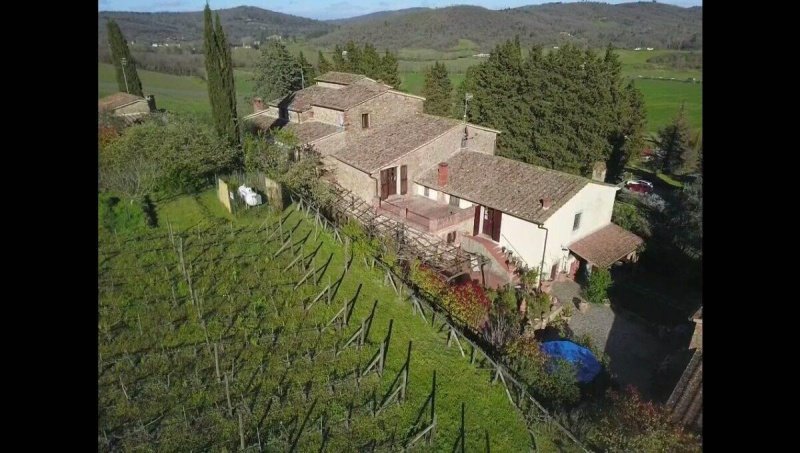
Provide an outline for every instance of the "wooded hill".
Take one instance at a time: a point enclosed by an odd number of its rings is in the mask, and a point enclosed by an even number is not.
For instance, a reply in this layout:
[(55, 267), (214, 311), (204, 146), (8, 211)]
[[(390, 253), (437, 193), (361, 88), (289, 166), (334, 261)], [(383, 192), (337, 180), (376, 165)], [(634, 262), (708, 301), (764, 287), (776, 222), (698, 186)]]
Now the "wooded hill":
[[(555, 3), (500, 10), (491, 10), (475, 6), (455, 6), (437, 9), (417, 8), (395, 11), (384, 11), (347, 19), (324, 22), (251, 7), (242, 7), (218, 10), (230, 43), (238, 43), (247, 38), (264, 41), (270, 35), (305, 37), (321, 47), (330, 47), (350, 41), (369, 43), (380, 49), (422, 48), (448, 50), (458, 45), (460, 38), (474, 42), (476, 50), (488, 51), (497, 44), (518, 35), (523, 46), (534, 44), (549, 46), (571, 43), (584, 46), (603, 47), (609, 44), (622, 48), (648, 47), (697, 50), (702, 48), (702, 7), (687, 8), (651, 2), (640, 2), (614, 5), (599, 3)], [(105, 22), (109, 17), (116, 20), (128, 40), (148, 42), (199, 41), (202, 35), (202, 13), (198, 12), (166, 13), (100, 12), (99, 17), (99, 43), (105, 43)]]
[[(203, 35), (203, 11), (189, 12), (158, 12), (154, 13), (132, 12), (101, 11), (98, 16), (99, 45), (107, 45), (105, 24), (108, 19), (114, 19), (120, 26), (127, 40), (146, 43), (191, 42), (201, 42)], [(232, 44), (241, 43), (242, 39), (263, 40), (272, 35), (280, 35), (285, 38), (294, 36), (310, 38), (322, 35), (334, 29), (333, 25), (321, 21), (280, 13), (255, 7), (241, 6), (236, 8), (214, 10), (219, 14), (224, 29)]]

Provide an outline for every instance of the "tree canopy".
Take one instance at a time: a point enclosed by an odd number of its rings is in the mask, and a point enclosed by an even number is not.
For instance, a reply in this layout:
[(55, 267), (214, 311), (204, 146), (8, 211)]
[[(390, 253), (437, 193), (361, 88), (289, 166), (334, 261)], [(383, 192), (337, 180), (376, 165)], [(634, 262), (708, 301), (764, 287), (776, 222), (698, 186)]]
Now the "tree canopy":
[(445, 64), (437, 62), (425, 72), (425, 82), (422, 94), (426, 99), (424, 106), (424, 111), (430, 114), (443, 116), (447, 116), (451, 113), (452, 103), (452, 86)]
[(498, 154), (533, 164), (581, 175), (590, 176), (594, 162), (603, 161), (612, 169), (611, 177), (617, 178), (630, 155), (639, 150), (643, 143), (644, 119), (640, 93), (633, 85), (624, 86), (621, 74), (621, 65), (611, 48), (602, 56), (567, 45), (544, 55), (542, 48), (533, 47), (527, 58), (523, 58), (519, 41), (513, 40), (497, 46), (487, 62), (468, 68), (465, 80), (458, 89), (458, 98), (463, 100), (465, 92), (473, 95), (467, 113), (469, 121), (504, 131), (497, 139)]
[(300, 70), (300, 62), (291, 55), (283, 43), (271, 39), (262, 49), (254, 80), (254, 95), (262, 98), (266, 103), (283, 97), (302, 88), (302, 78)]

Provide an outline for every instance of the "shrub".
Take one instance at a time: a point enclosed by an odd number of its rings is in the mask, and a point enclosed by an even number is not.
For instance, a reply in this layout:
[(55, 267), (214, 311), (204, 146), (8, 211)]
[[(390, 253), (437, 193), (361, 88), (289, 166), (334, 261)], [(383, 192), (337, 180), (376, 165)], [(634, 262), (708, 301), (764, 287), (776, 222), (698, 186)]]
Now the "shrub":
[(702, 447), (696, 437), (683, 431), (680, 427), (673, 425), (670, 421), (668, 412), (662, 406), (649, 402), (643, 401), (636, 390), (630, 386), (622, 393), (609, 390), (605, 407), (598, 408), (595, 415), (595, 427), (588, 436), (589, 445), (599, 451), (617, 452), (638, 451), (665, 451), (688, 452), (702, 451)]
[(142, 208), (142, 204), (133, 199), (124, 200), (110, 193), (100, 193), (98, 197), (98, 219), (100, 225), (110, 232), (120, 232), (137, 229), (145, 225), (145, 215)]
[(602, 268), (595, 268), (589, 277), (586, 289), (586, 295), (590, 302), (597, 304), (603, 303), (603, 302), (607, 297), (607, 290), (612, 284), (610, 272), (606, 269)]
[(491, 303), (480, 286), (475, 281), (470, 281), (454, 286), (449, 285), (442, 276), (415, 259), (410, 268), (409, 277), (413, 284), (425, 295), (430, 299), (441, 305), (444, 309), (456, 318), (467, 324), (474, 332), (480, 332), (486, 320)]
[(109, 143), (100, 155), (100, 184), (102, 188), (134, 197), (138, 197), (149, 193), (158, 192), (168, 195), (183, 193), (193, 193), (208, 185), (215, 174), (222, 174), (239, 168), (241, 162), (239, 151), (230, 147), (206, 125), (170, 116), (166, 122), (152, 119), (126, 129), (121, 136)]
[(505, 352), (511, 361), (513, 368), (535, 397), (543, 400), (548, 404), (561, 407), (573, 405), (580, 400), (580, 389), (577, 382), (576, 371), (572, 364), (562, 359), (552, 359), (540, 350), (539, 342), (529, 338), (519, 338), (509, 344)]

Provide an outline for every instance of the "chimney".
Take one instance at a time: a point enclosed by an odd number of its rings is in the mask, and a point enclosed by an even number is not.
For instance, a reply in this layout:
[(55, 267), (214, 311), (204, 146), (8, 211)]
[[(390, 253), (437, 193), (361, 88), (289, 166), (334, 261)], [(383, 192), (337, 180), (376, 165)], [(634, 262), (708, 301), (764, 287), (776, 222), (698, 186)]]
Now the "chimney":
[(549, 198), (543, 198), (541, 199), (540, 200), (541, 206), (543, 210), (546, 210), (550, 208), (552, 204), (552, 200)]
[(449, 171), (447, 162), (440, 162), (438, 165), (438, 182), (439, 186), (443, 186), (447, 185), (448, 181)]
[(153, 112), (157, 111), (154, 95), (147, 95), (146, 98), (147, 103), (150, 111)]
[(265, 110), (264, 106), (263, 99), (259, 97), (254, 97), (252, 100), (252, 104), (254, 113), (264, 110)]
[(605, 162), (596, 162), (593, 167), (592, 175), (592, 179), (599, 182), (605, 182), (606, 172), (607, 168)]

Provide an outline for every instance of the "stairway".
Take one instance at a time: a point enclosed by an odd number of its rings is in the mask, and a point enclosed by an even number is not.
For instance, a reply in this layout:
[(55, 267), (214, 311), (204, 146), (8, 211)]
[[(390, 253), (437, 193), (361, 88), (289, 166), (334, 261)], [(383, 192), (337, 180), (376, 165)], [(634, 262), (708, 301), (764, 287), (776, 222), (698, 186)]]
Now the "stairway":
[(520, 279), (516, 272), (517, 268), (514, 264), (510, 263), (507, 256), (503, 251), (502, 246), (486, 237), (480, 236), (468, 236), (468, 240), (471, 240), (482, 245), (486, 253), (481, 253), (490, 258), (493, 262), (492, 268), (497, 271), (501, 271), (507, 278), (509, 283), (513, 285), (520, 283)]

